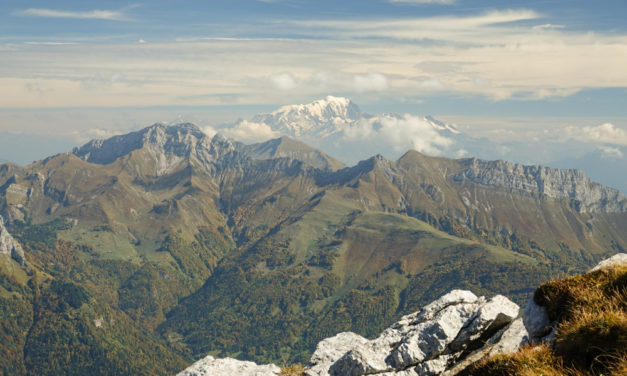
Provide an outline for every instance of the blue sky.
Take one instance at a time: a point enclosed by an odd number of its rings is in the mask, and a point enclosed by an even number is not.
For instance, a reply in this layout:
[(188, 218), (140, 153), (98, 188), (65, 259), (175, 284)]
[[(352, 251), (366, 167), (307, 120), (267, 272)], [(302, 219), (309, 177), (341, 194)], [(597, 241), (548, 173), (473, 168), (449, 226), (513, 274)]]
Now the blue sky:
[[(588, 1), (576, 0), (550, 1), (390, 0), (331, 1), (278, 0), (182, 1), (27, 1), (3, 0), (0, 7), (0, 158), (24, 163), (84, 141), (142, 127), (158, 121), (191, 120), (203, 125), (213, 125), (292, 103), (305, 103), (330, 94), (350, 97), (366, 111), (431, 114), (446, 121), (454, 121), (472, 136), (502, 138), (506, 128), (512, 141), (546, 129), (597, 127), (609, 123), (621, 132), (612, 134), (616, 148), (627, 145), (627, 0)], [(18, 146), (29, 139), (47, 147)], [(595, 142), (607, 144), (610, 138), (602, 133)]]

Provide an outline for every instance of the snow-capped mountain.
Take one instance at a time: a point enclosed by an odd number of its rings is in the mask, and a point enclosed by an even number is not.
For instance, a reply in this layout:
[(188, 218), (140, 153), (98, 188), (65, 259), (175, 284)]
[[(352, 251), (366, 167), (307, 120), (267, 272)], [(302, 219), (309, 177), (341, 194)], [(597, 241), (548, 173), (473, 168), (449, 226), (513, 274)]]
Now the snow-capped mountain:
[(307, 104), (285, 105), (270, 113), (257, 115), (249, 120), (241, 120), (232, 124), (227, 124), (216, 130), (241, 141), (259, 141), (285, 135), (314, 146), (332, 155), (337, 155), (344, 163), (353, 164), (373, 154), (382, 154), (389, 158), (398, 158), (405, 150), (412, 149), (431, 155), (447, 155), (455, 157), (465, 156), (456, 152), (444, 153), (455, 144), (453, 138), (463, 137), (460, 131), (452, 125), (437, 120), (432, 117), (422, 117), (406, 114), (384, 114), (374, 115), (363, 113), (357, 105), (348, 98), (329, 96)]
[[(359, 107), (350, 99), (342, 97), (326, 96), (328, 97), (306, 104), (286, 105), (268, 114), (257, 114), (251, 121), (269, 126), (272, 130), (288, 136), (314, 140), (339, 135), (361, 122), (366, 121), (373, 123), (375, 128), (380, 128), (381, 119), (398, 119), (404, 116), (396, 114), (373, 115), (363, 114)], [(453, 125), (444, 123), (429, 115), (421, 119), (428, 124), (435, 130), (455, 134), (462, 133)]]
[(318, 100), (308, 104), (288, 105), (284, 106), (269, 114), (259, 114), (251, 120), (256, 123), (263, 123), (284, 135), (295, 137), (320, 137), (325, 138), (341, 132), (348, 127), (350, 127), (361, 118), (361, 112), (358, 106), (349, 99), (340, 97), (327, 96), (326, 98)]

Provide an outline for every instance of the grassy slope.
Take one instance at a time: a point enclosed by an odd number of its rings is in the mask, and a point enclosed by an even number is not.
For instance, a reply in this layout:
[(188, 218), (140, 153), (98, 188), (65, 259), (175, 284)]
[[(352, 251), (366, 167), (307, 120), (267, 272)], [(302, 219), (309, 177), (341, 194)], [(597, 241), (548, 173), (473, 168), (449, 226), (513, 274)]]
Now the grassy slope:
[[(546, 201), (533, 196), (470, 185), (455, 185), (446, 176), (460, 168), (456, 161), (410, 153), (398, 162), (370, 161), (356, 168), (339, 171), (331, 179), (287, 161), (259, 161), (241, 171), (227, 171), (212, 177), (198, 165), (184, 163), (163, 176), (157, 176), (149, 156), (138, 150), (108, 166), (88, 164), (71, 155), (63, 155), (23, 168), (7, 166), (0, 170), (0, 185), (15, 174), (19, 184), (31, 189), (31, 197), (10, 197), (25, 205), (29, 226), (42, 230), (56, 219), (67, 224), (54, 230), (64, 242), (59, 247), (51, 237), (47, 248), (28, 246), (27, 251), (45, 279), (69, 279), (112, 307), (119, 322), (138, 328), (137, 337), (147, 336), (159, 344), (167, 343), (177, 354), (201, 356), (207, 352), (281, 363), (289, 359), (306, 359), (317, 341), (344, 329), (372, 336), (403, 313), (411, 311), (455, 287), (467, 288), (482, 294), (505, 293), (522, 303), (536, 285), (561, 273), (580, 269), (614, 247), (626, 247), (626, 215), (579, 215), (568, 208), (568, 203)], [(48, 179), (45, 185), (33, 176), (42, 171)], [(220, 258), (237, 245), (237, 250), (219, 265)], [(179, 305), (179, 300), (195, 291), (210, 276), (204, 286)], [(21, 236), (22, 241), (32, 240), (38, 231)], [(33, 296), (22, 299), (32, 308)], [(205, 228), (211, 236), (198, 238)], [(1, 295), (11, 298), (5, 287)], [(152, 331), (161, 324), (159, 334)]]
[[(167, 336), (181, 338), (196, 357), (208, 352), (221, 356), (238, 356), (263, 361), (285, 362), (306, 359), (318, 341), (339, 331), (350, 330), (366, 335), (374, 335), (404, 312), (423, 304), (431, 297), (430, 292), (439, 289), (420, 285), (428, 283), (446, 289), (472, 284), (473, 289), (489, 293), (505, 293), (524, 290), (520, 297), (524, 298), (538, 282), (539, 270), (533, 258), (496, 246), (482, 244), (477, 241), (458, 238), (437, 230), (425, 222), (402, 215), (371, 211), (359, 211), (360, 204), (330, 191), (322, 197), (313, 208), (298, 217), (298, 221), (285, 221), (247, 249), (230, 254), (201, 289), (186, 299), (170, 313), (160, 330)], [(483, 281), (480, 277), (501, 272), (504, 276), (520, 275), (517, 281), (507, 285), (497, 278)], [(476, 271), (477, 279), (463, 278)], [(534, 279), (522, 274), (535, 272)], [(427, 280), (439, 276), (440, 280)]]
[(542, 285), (535, 293), (534, 300), (539, 304), (546, 307), (550, 318), (558, 323), (554, 347), (542, 346), (526, 348), (513, 355), (499, 356), (482, 361), (465, 372), (465, 376), (536, 375), (553, 375), (558, 376), (575, 375), (598, 375), (621, 376), (627, 374), (627, 266), (623, 265), (561, 280), (552, 281)]

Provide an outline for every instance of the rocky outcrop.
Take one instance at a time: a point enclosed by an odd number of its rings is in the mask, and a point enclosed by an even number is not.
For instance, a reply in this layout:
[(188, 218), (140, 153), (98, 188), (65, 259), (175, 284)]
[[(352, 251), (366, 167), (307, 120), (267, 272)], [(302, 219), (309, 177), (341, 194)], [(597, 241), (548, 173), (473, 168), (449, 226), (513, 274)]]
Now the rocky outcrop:
[[(454, 290), (414, 313), (403, 317), (374, 340), (369, 340), (354, 333), (344, 332), (319, 342), (305, 372), (306, 376), (359, 376), (363, 375), (400, 376), (454, 374), (485, 355), (514, 352), (527, 340), (528, 335), (521, 319), (515, 320), (519, 312), (519, 307), (504, 296), (498, 295), (488, 300), (463, 290)], [(258, 365), (252, 362), (241, 361), (229, 358), (219, 359), (208, 356), (181, 372), (177, 376), (198, 376), (211, 375), (215, 376), (240, 375), (270, 376), (279, 374), (280, 370), (276, 365)]]
[[(524, 345), (544, 342), (553, 343), (556, 324), (551, 322), (545, 308), (536, 304), (532, 297), (527, 304), (523, 317), (517, 318), (520, 308), (504, 296), (498, 295), (488, 300), (484, 297), (478, 297), (468, 290), (453, 290), (420, 310), (405, 316), (385, 330), (379, 337), (369, 340), (357, 334), (349, 332), (340, 333), (319, 342), (304, 373), (307, 376), (361, 376), (366, 375), (397, 376), (456, 375), (472, 364), (486, 357), (517, 352)], [(228, 358), (218, 359), (208, 356), (181, 372), (178, 376), (279, 375), (280, 369), (274, 365), (262, 365)], [(627, 254), (621, 253), (601, 262), (589, 272), (612, 266), (627, 264)]]
[(26, 268), (27, 264), (24, 254), (24, 251), (19, 243), (13, 238), (4, 225), (4, 220), (2, 216), (0, 216), (0, 254), (4, 254), (9, 256)]
[[(375, 374), (386, 375), (438, 375), (457, 367), (470, 354), (483, 347), (486, 342), (496, 353), (514, 351), (518, 345), (526, 340), (526, 333), (519, 320), (515, 321), (520, 308), (508, 299), (499, 295), (488, 300), (483, 297), (478, 297), (468, 291), (454, 290), (415, 313), (405, 316), (386, 330), (376, 339), (369, 341), (351, 333), (343, 333), (319, 343), (308, 368), (306, 376), (346, 375), (355, 376)], [(343, 354), (329, 347), (337, 349), (350, 349)]]
[(538, 342), (550, 335), (553, 329), (552, 323), (551, 323), (547, 312), (545, 308), (536, 304), (533, 297), (531, 297), (526, 304), (523, 317), (523, 323), (529, 335), (531, 342)]
[(311, 358), (309, 368), (305, 373), (307, 375), (327, 375), (329, 367), (345, 354), (354, 348), (365, 345), (369, 342), (367, 339), (357, 334), (350, 332), (344, 332), (338, 334), (335, 336), (324, 339), (317, 344), (316, 349)]
[(200, 140), (204, 138), (205, 134), (195, 125), (186, 123), (173, 126), (169, 126), (162, 124), (156, 124), (138, 131), (123, 135), (115, 136), (105, 140), (99, 139), (92, 140), (81, 147), (73, 149), (73, 154), (89, 162), (99, 164), (108, 164), (113, 162), (118, 158), (143, 147), (154, 149), (155, 154), (182, 156), (188, 155), (191, 148), (198, 144)]
[(626, 265), (627, 263), (627, 253), (619, 253), (607, 259), (602, 261), (593, 268), (588, 271), (589, 273), (592, 272), (606, 268), (622, 265)]
[[(535, 302), (534, 297), (531, 297), (525, 307), (522, 319), (525, 328), (528, 334), (528, 338), (527, 342), (533, 344), (544, 342), (553, 344), (557, 328), (557, 323), (550, 320), (548, 313), (545, 307), (539, 305)], [(627, 265), (627, 253), (619, 253), (598, 263), (595, 267), (591, 268), (587, 273), (591, 273), (603, 269), (623, 265)]]
[(454, 175), (452, 180), (459, 181), (465, 180), (484, 185), (525, 191), (555, 199), (567, 199), (571, 201), (571, 206), (580, 213), (589, 212), (620, 213), (627, 212), (627, 198), (619, 191), (591, 181), (582, 170), (567, 170), (533, 165), (527, 166), (505, 161), (486, 161), (473, 158), (461, 162), (466, 166), (464, 170)]
[(211, 356), (207, 356), (191, 365), (191, 366), (176, 375), (178, 376), (261, 376), (277, 376), (280, 372), (280, 368), (274, 364), (266, 365), (258, 365), (254, 362), (242, 361), (230, 358), (217, 359)]

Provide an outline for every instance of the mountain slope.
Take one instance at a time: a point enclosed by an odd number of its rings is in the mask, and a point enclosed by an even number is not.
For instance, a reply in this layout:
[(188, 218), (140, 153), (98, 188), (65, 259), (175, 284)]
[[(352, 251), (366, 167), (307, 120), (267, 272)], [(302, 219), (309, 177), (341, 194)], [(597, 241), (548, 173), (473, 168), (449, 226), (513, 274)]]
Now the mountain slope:
[[(218, 134), (211, 138), (192, 125), (169, 126), (157, 124), (140, 131), (86, 144), (72, 153), (61, 154), (25, 167), (8, 164), (0, 166), (0, 213), (6, 219), (9, 232), (23, 245), (25, 258), (34, 271), (30, 274), (11, 259), (3, 267), (3, 304), (18, 317), (10, 333), (41, 333), (13, 342), (21, 369), (38, 369), (45, 360), (44, 352), (26, 358), (18, 350), (53, 344), (46, 339), (73, 333), (88, 333), (87, 337), (71, 337), (85, 349), (105, 352), (115, 340), (130, 348), (137, 339), (160, 350), (140, 359), (154, 369), (162, 370), (209, 353), (261, 360), (306, 360), (318, 340), (342, 330), (353, 330), (365, 335), (376, 333), (399, 316), (453, 288), (469, 288), (481, 294), (506, 293), (521, 303), (534, 286), (553, 275), (581, 270), (604, 256), (627, 247), (627, 200), (617, 191), (591, 182), (581, 172), (467, 159), (432, 158), (411, 150), (395, 162), (377, 155), (348, 168), (322, 152), (287, 137), (253, 145), (243, 145)], [(75, 346), (70, 343), (49, 351), (61, 357)], [(107, 320), (117, 323), (115, 329), (96, 335)], [(72, 297), (66, 296), (60, 286), (71, 286)], [(53, 336), (56, 323), (63, 329)], [(132, 358), (123, 367), (134, 367)], [(53, 319), (40, 321), (40, 314)]]

